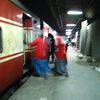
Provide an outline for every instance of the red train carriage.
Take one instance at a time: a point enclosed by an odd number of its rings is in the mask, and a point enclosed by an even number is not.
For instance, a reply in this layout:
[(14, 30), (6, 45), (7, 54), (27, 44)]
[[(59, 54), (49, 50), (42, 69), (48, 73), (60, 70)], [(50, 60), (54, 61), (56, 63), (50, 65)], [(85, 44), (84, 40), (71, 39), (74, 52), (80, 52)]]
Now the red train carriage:
[[(24, 72), (26, 72), (26, 70), (29, 70), (31, 65), (31, 53), (28, 47), (28, 46), (23, 43), (23, 40), (27, 41), (27, 43), (34, 39), (36, 35), (34, 34), (37, 32), (34, 32), (32, 22), (33, 24), (33, 18), (26, 15), (25, 11), (24, 11), (19, 7), (12, 3), (11, 1), (7, 0), (2, 0), (0, 4), (0, 94), (1, 94), (6, 90), (13, 84), (23, 76)], [(31, 37), (32, 35), (32, 39)]]
[(0, 12), (0, 25), (2, 37), (1, 40), (2, 40), (2, 44), (1, 44), (2, 46), (0, 56), (0, 93), (1, 93), (5, 90), (13, 83), (19, 78), (20, 78), (23, 73), (23, 41), (22, 37), (23, 25), (22, 17), (19, 17), (19, 15), (22, 16), (23, 14), (22, 10), (21, 9), (17, 7), (8, 0), (3, 0), (2, 2), (1, 0), (0, 7), (1, 7)]

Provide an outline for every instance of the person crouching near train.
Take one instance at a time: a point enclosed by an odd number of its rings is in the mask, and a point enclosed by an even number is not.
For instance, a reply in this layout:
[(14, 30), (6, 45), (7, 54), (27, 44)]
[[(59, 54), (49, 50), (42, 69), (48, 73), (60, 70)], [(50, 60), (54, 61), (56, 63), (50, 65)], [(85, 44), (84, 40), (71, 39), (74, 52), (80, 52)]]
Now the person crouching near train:
[(33, 42), (29, 44), (30, 48), (32, 48), (32, 66), (35, 72), (35, 75), (38, 76), (42, 77), (47, 78), (47, 73), (51, 72), (50, 71), (50, 69), (48, 65), (48, 59), (49, 45), (47, 39), (43, 36), (43, 32), (42, 29), (40, 33), (39, 34), (39, 38), (38, 36), (35, 40), (31, 41)]
[(56, 50), (55, 51), (56, 58), (55, 63), (55, 74), (58, 75), (63, 75), (67, 77), (68, 76), (67, 63), (67, 52), (68, 44), (67, 46), (66, 36), (57, 35), (55, 41)]

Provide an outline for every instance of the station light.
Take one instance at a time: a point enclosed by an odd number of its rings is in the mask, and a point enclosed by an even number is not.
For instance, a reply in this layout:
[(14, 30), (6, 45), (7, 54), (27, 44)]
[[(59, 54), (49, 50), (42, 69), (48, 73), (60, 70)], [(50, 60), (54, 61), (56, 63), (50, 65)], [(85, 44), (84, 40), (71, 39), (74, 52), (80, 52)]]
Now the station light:
[(76, 24), (66, 24), (66, 26), (76, 26)]
[(67, 31), (66, 34), (67, 35), (71, 35), (71, 31)]
[(66, 29), (66, 32), (71, 32), (73, 30), (71, 29)]
[(67, 14), (72, 15), (80, 15), (84, 12), (80, 11), (71, 10), (67, 12)]

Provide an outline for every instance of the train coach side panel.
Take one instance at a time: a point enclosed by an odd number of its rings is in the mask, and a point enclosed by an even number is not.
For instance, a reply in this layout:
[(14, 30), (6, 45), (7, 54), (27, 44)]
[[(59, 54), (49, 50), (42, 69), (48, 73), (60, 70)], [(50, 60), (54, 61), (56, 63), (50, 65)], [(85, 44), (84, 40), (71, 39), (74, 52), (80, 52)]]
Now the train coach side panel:
[(1, 93), (11, 85), (19, 78), (20, 78), (23, 73), (23, 37), (22, 32), (23, 34), (22, 16), (23, 13), (21, 9), (16, 6), (12, 3), (11, 4), (10, 0), (1, 0), (0, 5), (0, 26), (2, 30), (3, 47), (3, 51), (4, 52), (0, 53), (0, 93)]
[(19, 79), (22, 74), (23, 72), (23, 67), (20, 66), (24, 66), (22, 64), (23, 60), (23, 56), (21, 55), (23, 55), (21, 52), (20, 54), (12, 55), (3, 59), (0, 59), (0, 92), (4, 91), (6, 88), (7, 88), (13, 83), (17, 80), (18, 80), (18, 77)]
[(17, 21), (16, 22), (16, 23), (20, 23), (21, 25), (22, 21), (22, 10), (16, 6), (12, 3), (11, 4), (10, 0), (1, 0), (0, 3), (0, 20), (4, 19), (5, 18), (9, 20)]

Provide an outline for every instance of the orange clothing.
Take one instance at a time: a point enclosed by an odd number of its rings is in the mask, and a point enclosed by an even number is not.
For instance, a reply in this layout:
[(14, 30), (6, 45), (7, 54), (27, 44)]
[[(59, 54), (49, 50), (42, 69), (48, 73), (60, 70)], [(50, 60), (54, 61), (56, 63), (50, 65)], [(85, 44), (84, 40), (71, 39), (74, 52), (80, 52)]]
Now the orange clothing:
[(39, 36), (41, 37), (36, 38), (33, 42), (28, 45), (31, 47), (33, 47), (32, 56), (33, 58), (38, 59), (48, 59), (48, 52), (49, 48), (48, 45), (48, 41), (47, 40), (42, 37), (44, 36)]

